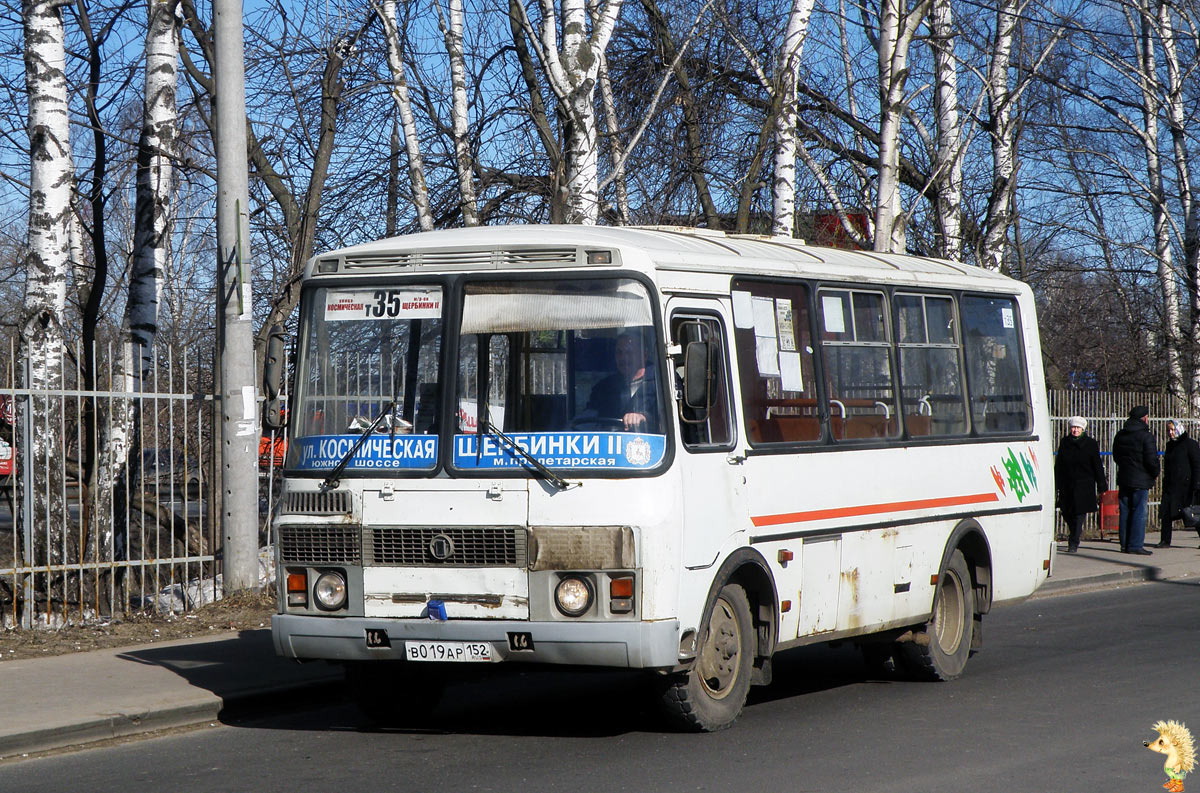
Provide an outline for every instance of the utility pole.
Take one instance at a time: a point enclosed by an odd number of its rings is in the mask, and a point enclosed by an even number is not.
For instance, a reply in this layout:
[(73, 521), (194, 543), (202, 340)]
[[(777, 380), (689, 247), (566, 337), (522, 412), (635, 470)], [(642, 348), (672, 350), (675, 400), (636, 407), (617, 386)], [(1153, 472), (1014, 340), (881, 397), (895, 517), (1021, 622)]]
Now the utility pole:
[(215, 59), (217, 190), (218, 283), (222, 325), (218, 337), (220, 372), (221, 447), (218, 456), (221, 469), (220, 517), (223, 535), (223, 589), (225, 594), (256, 588), (258, 545), (257, 448), (259, 439), (257, 379), (254, 375), (252, 296), (249, 265), (248, 188), (242, 8), (242, 0), (213, 0)]

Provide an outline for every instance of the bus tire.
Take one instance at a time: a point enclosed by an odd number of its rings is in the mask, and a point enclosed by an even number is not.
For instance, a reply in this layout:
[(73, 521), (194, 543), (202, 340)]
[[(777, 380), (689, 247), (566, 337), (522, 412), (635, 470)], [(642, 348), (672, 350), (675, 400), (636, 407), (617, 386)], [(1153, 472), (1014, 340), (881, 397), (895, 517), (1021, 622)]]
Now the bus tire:
[(438, 669), (416, 670), (412, 667), (423, 665), (405, 662), (385, 661), (345, 662), (345, 676), (347, 691), (350, 697), (371, 723), (383, 727), (411, 726), (428, 720), (433, 710), (441, 700), (445, 686), (445, 679)]
[(926, 679), (948, 681), (961, 676), (970, 655), (974, 625), (974, 592), (970, 571), (962, 553), (957, 549), (951, 554), (945, 569), (940, 573), (934, 600), (932, 617), (926, 625), (923, 634), (918, 634), (915, 641), (903, 642), (902, 647), (906, 664), (915, 676)]
[(712, 732), (730, 727), (740, 715), (750, 687), (751, 670), (754, 662), (754, 627), (748, 598), (743, 588), (735, 584), (727, 584), (720, 590), (706, 619), (696, 660), (688, 671), (671, 675), (667, 678), (661, 701), (666, 715), (675, 726), (691, 731)]

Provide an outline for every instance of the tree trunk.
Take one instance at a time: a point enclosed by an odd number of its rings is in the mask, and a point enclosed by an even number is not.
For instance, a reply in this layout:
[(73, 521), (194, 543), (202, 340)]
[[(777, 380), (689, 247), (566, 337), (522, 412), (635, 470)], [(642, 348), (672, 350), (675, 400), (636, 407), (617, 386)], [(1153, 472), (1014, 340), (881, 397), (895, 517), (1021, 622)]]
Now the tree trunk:
[(906, 0), (882, 0), (878, 48), (878, 66), (880, 82), (880, 121), (879, 164), (874, 251), (905, 253), (907, 218), (903, 212), (900, 191), (900, 155), (902, 118), (905, 111), (905, 91), (908, 75), (908, 57), (911, 41), (921, 20), (928, 11), (930, 0), (921, 0), (911, 10), (904, 7)]
[(409, 181), (413, 204), (422, 231), (433, 231), (434, 225), (430, 208), (418, 133), (409, 90), (396, 17), (396, 0), (383, 0), (380, 15), (384, 27), (387, 50), (387, 57), (391, 79), (390, 92), (400, 118), (408, 161)]
[[(65, 71), (64, 29), (59, 4), (26, 0), (22, 4), (26, 93), (28, 97), (28, 131), (30, 146), (30, 196), (25, 291), (21, 327), (24, 356), (28, 363), (26, 387), (35, 390), (63, 389), (64, 336), (62, 322), (64, 316), (68, 275), (72, 172), (70, 147), (68, 95)], [(70, 549), (67, 534), (62, 435), (64, 415), (61, 399), (51, 396), (35, 396), (31, 402), (32, 445), (25, 449), (25, 461), (36, 483), (23, 507), (31, 511), (36, 530), (32, 552), (37, 564), (58, 565), (74, 561), (77, 549)], [(50, 599), (54, 597), (49, 578), (39, 588)]]
[(778, 95), (779, 111), (775, 118), (775, 156), (774, 163), (772, 235), (793, 237), (795, 229), (795, 213), (798, 99), (797, 89), (803, 47), (813, 7), (813, 0), (793, 0), (786, 29), (776, 57), (775, 91)]
[(961, 225), (962, 199), (962, 137), (959, 117), (957, 67), (952, 4), (950, 0), (933, 0), (931, 11), (932, 42), (935, 65), (936, 83), (934, 98), (937, 132), (935, 156), (935, 181), (937, 192), (937, 217), (940, 236), (939, 253), (943, 258), (961, 260), (963, 243)]
[(464, 12), (462, 0), (448, 0), (449, 9), (448, 22), (440, 20), (450, 67), (452, 96), (451, 115), (451, 127), (460, 197), (459, 204), (464, 226), (479, 226), (479, 218), (473, 172), (473, 157), (468, 137), (469, 119), (463, 45)]
[(989, 112), (988, 127), (991, 134), (992, 166), (992, 181), (979, 264), (986, 269), (999, 272), (1003, 264), (1005, 246), (1011, 225), (1015, 170), (1015, 138), (1012, 119), (1011, 94), (1009, 84), (1010, 60), (1018, 21), (1017, 0), (999, 0), (996, 16), (996, 33), (989, 70), (987, 95)]
[(1144, 127), (1143, 146), (1146, 160), (1147, 180), (1154, 233), (1155, 255), (1162, 310), (1161, 322), (1158, 329), (1162, 336), (1161, 344), (1165, 352), (1170, 389), (1175, 393), (1186, 393), (1180, 359), (1179, 340), (1180, 318), (1177, 286), (1174, 273), (1169, 212), (1163, 178), (1159, 144), (1158, 118), (1162, 108), (1155, 90), (1157, 83), (1157, 67), (1148, 9), (1139, 16), (1141, 30), (1137, 49)]

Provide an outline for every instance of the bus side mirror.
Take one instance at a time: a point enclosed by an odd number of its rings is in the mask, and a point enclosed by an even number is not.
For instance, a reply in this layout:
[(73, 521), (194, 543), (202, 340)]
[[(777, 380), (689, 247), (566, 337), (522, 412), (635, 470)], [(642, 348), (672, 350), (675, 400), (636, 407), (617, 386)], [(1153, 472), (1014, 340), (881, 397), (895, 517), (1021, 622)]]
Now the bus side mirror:
[(711, 351), (709, 342), (699, 341), (691, 341), (686, 344), (684, 363), (684, 386), (683, 390), (684, 404), (689, 409), (707, 411), (710, 406), (711, 382), (713, 375), (711, 363)]
[(285, 366), (285, 333), (281, 325), (273, 325), (268, 335), (263, 375), (263, 383), (266, 400), (263, 415), (263, 424), (266, 429), (273, 430), (281, 429), (284, 423), (279, 395), (282, 389)]

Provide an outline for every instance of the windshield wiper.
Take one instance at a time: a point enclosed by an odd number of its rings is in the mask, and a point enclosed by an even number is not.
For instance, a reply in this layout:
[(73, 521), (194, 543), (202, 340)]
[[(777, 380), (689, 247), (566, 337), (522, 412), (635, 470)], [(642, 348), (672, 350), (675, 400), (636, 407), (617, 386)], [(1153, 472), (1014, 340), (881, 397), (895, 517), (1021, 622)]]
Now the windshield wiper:
[[(352, 447), (340, 460), (338, 464), (323, 482), (323, 489), (329, 489), (338, 485), (340, 476), (354, 456), (366, 441), (379, 427), (383, 423), (385, 418), (392, 415), (398, 401), (394, 399), (389, 402), (360, 435)], [(394, 435), (396, 425), (394, 421), (390, 424)]]
[(571, 488), (581, 486), (581, 482), (569, 483), (530, 454), (520, 443), (497, 428), (485, 418), (480, 424), (481, 430), (498, 438), (526, 462), (530, 467), (553, 485), (561, 492)]

